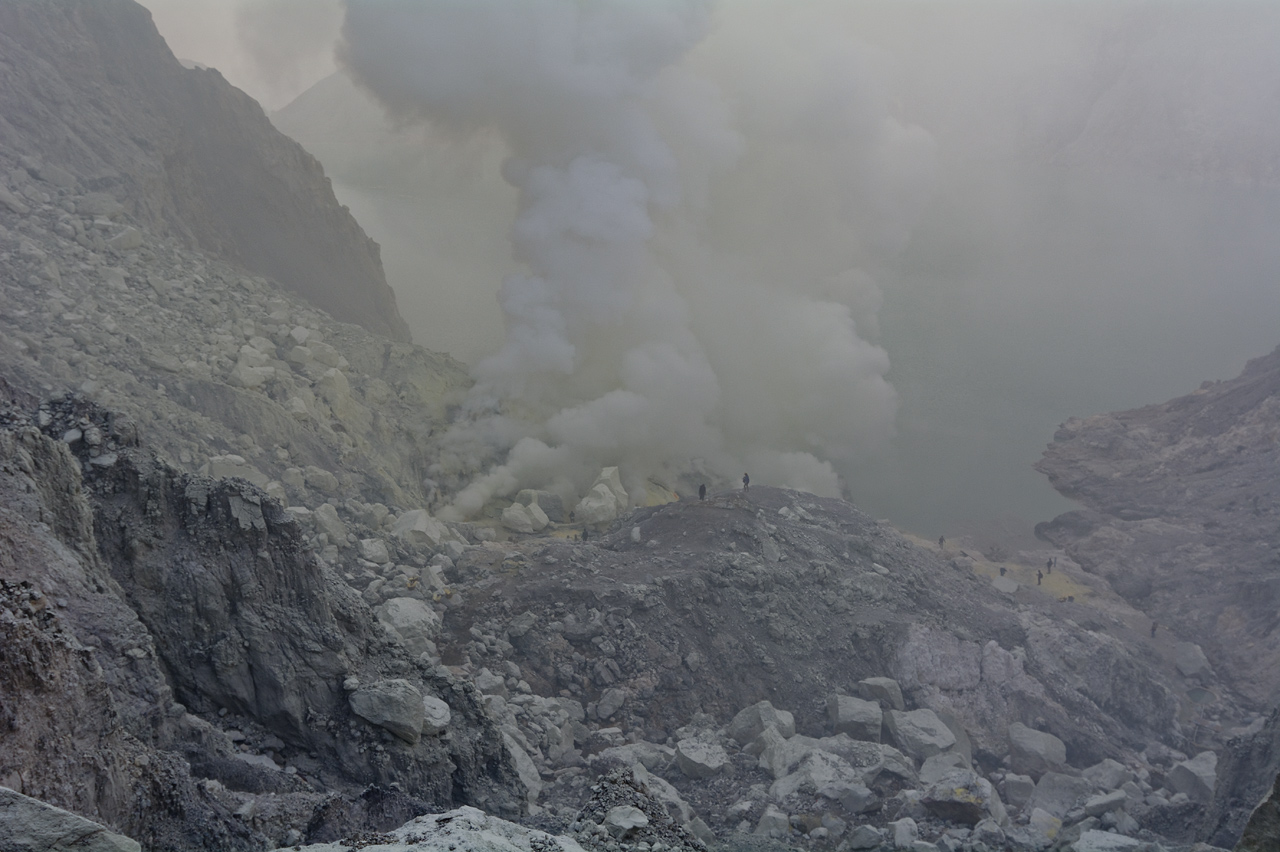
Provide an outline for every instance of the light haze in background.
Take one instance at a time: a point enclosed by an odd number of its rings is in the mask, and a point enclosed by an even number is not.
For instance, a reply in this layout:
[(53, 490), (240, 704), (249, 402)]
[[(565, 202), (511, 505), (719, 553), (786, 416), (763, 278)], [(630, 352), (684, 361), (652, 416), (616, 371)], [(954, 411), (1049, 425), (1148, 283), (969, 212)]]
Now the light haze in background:
[[(680, 139), (682, 200), (698, 210), (697, 252), (670, 249), (660, 268), (695, 280), (690, 257), (709, 250), (720, 278), (726, 256), (766, 290), (798, 304), (844, 305), (871, 369), (896, 391), (896, 433), (836, 461), (845, 485), (863, 507), (927, 533), (1003, 516), (1039, 521), (1067, 507), (1029, 467), (1064, 418), (1156, 402), (1238, 372), (1245, 360), (1274, 348), (1280, 323), (1280, 169), (1280, 9), (1265, 3), (839, 3), (736, 0), (719, 5), (704, 37), (682, 49), (669, 66), (712, 87), (668, 98), (721, 113), (691, 112), (662, 132), (715, 125), (739, 135), (740, 149), (710, 163)], [(157, 24), (179, 56), (212, 65), (272, 109), (319, 83), (275, 118), (324, 162), (342, 199), (383, 247), (388, 273), (418, 342), (478, 362), (502, 347), (501, 281), (522, 268), (510, 258), (520, 199), (501, 171), (512, 144), (490, 120), (481, 131), (424, 110), (393, 125), (343, 77), (329, 79), (342, 9), (327, 1), (150, 2)], [(700, 348), (732, 363), (739, 344), (751, 369), (730, 381), (712, 365), (719, 386), (741, 385), (731, 396), (751, 403), (734, 420), (778, 407), (804, 356), (778, 349), (774, 362), (759, 363), (759, 338), (717, 340), (714, 322), (686, 322)], [(859, 117), (928, 139), (929, 153), (890, 163), (876, 160)], [(687, 305), (703, 295), (733, 313), (736, 291), (717, 285), (681, 294)], [(888, 354), (887, 372), (876, 361), (875, 348)], [(874, 176), (890, 176), (877, 195)], [(858, 415), (882, 420), (884, 409)]]

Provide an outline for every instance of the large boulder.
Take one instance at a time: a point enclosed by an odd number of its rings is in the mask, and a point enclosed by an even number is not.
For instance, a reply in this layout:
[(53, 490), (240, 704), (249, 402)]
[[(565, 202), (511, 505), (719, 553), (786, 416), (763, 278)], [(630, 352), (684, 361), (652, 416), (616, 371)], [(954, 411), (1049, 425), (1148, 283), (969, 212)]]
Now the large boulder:
[(440, 617), (423, 602), (413, 598), (399, 597), (389, 599), (375, 610), (379, 622), (402, 641), (406, 649), (415, 657), (423, 653), (435, 656), (436, 648), (433, 642), (441, 627)]
[(878, 702), (870, 701), (838, 694), (829, 695), (827, 702), (828, 720), (834, 733), (844, 733), (857, 740), (880, 743), (883, 718), (883, 712)]
[(517, 502), (503, 510), (501, 518), (503, 526), (515, 532), (527, 534), (535, 533), (544, 529), (549, 523), (547, 516), (536, 504), (525, 506)]
[(789, 738), (795, 734), (794, 716), (789, 712), (775, 709), (768, 700), (757, 703), (740, 711), (730, 722), (726, 729), (727, 735), (744, 746), (756, 739), (767, 728), (773, 728), (784, 738)]
[(424, 509), (415, 509), (401, 513), (391, 528), (393, 534), (409, 543), (419, 547), (439, 548), (446, 542), (455, 538), (446, 525), (432, 516)]
[(353, 713), (375, 725), (380, 726), (399, 738), (412, 745), (418, 742), (422, 733), (425, 715), (423, 697), (418, 689), (405, 679), (388, 679), (357, 688), (349, 697), (349, 703)]
[(715, 743), (698, 738), (689, 738), (678, 742), (675, 749), (676, 762), (681, 771), (689, 778), (697, 779), (708, 778), (721, 772), (728, 763), (728, 756), (722, 747)]
[(1188, 760), (1175, 764), (1166, 776), (1166, 784), (1176, 793), (1184, 793), (1192, 800), (1206, 805), (1212, 800), (1216, 782), (1217, 755), (1211, 751), (1205, 751)]
[(103, 852), (141, 852), (141, 844), (129, 838), (112, 832), (105, 827), (72, 813), (4, 787), (0, 787), (0, 850), (7, 852)]
[(911, 711), (888, 711), (884, 717), (885, 728), (892, 742), (903, 752), (918, 762), (952, 748), (957, 742), (952, 732), (932, 710), (919, 709)]
[(1070, 844), (1067, 848), (1071, 852), (1127, 852), (1131, 850), (1150, 848), (1148, 844), (1139, 840), (1110, 832), (1093, 829), (1089, 829), (1082, 832), (1079, 838)]
[(852, 814), (863, 813), (879, 807), (879, 799), (863, 782), (861, 773), (840, 757), (825, 751), (814, 749), (806, 754), (793, 772), (776, 780), (770, 787), (770, 796), (776, 801), (782, 801), (797, 793), (809, 796), (817, 795), (840, 803), (847, 812)]
[(1180, 642), (1175, 646), (1174, 653), (1175, 666), (1184, 677), (1191, 678), (1199, 678), (1206, 677), (1212, 674), (1212, 668), (1208, 659), (1199, 645), (1191, 642)]
[(857, 686), (858, 697), (871, 701), (876, 701), (886, 710), (892, 710), (905, 711), (905, 703), (900, 686), (896, 680), (885, 677), (872, 677), (860, 681)]
[(1093, 785), (1087, 779), (1047, 771), (1039, 780), (1027, 806), (1028, 809), (1040, 808), (1058, 818), (1063, 818), (1076, 807), (1081, 805), (1093, 791)]
[(1038, 780), (1044, 773), (1060, 769), (1066, 765), (1066, 748), (1062, 740), (1051, 734), (1033, 729), (1016, 721), (1009, 728), (1010, 754), (1011, 768), (1015, 773), (1029, 775)]
[(575, 520), (587, 524), (599, 524), (613, 521), (628, 510), (630, 503), (627, 493), (622, 485), (618, 468), (610, 467), (602, 470), (598, 477), (574, 509)]
[(931, 815), (943, 820), (972, 826), (989, 817), (999, 823), (1007, 822), (1007, 814), (992, 784), (986, 779), (969, 769), (954, 769), (924, 790), (920, 801), (925, 810)]
[(550, 521), (554, 523), (562, 523), (567, 519), (562, 498), (558, 495), (548, 491), (525, 489), (518, 492), (515, 502), (525, 506), (538, 506)]
[(1133, 773), (1117, 761), (1108, 758), (1084, 770), (1082, 775), (1103, 790), (1116, 790), (1120, 788), (1126, 783), (1134, 779)]
[(422, 736), (435, 736), (445, 731), (451, 720), (451, 710), (448, 704), (443, 700), (433, 696), (423, 696), (424, 719), (422, 730)]

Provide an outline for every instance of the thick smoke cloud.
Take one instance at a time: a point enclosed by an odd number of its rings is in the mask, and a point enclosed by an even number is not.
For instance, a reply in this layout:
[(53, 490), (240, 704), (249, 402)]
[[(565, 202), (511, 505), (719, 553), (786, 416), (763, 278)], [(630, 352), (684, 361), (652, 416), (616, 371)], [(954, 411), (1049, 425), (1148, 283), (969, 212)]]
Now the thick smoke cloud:
[[(496, 447), (511, 449), (505, 464), (463, 490), (455, 504), (464, 514), (517, 487), (535, 485), (580, 492), (600, 465), (619, 464), (635, 500), (650, 477), (669, 483), (694, 470), (730, 478), (747, 465), (758, 480), (834, 494), (841, 490), (837, 470), (882, 447), (892, 434), (897, 395), (886, 379), (888, 356), (859, 330), (874, 328), (878, 291), (863, 263), (899, 249), (927, 191), (932, 151), (928, 136), (891, 118), (887, 101), (864, 76), (863, 52), (843, 39), (777, 56), (811, 66), (746, 114), (734, 115), (725, 94), (698, 74), (688, 56), (708, 35), (714, 18), (710, 4), (696, 0), (531, 0), (517, 4), (492, 0), (348, 0), (342, 57), (348, 71), (402, 122), (422, 122), (437, 132), (462, 137), (496, 133), (508, 149), (502, 175), (520, 195), (510, 241), (521, 270), (503, 280), (499, 294), (507, 331), (500, 350), (477, 363), (471, 422), (454, 435), (459, 469)], [(761, 58), (739, 54), (720, 60), (759, 69)], [(738, 250), (781, 234), (772, 252)], [(752, 85), (770, 79), (765, 67)]]

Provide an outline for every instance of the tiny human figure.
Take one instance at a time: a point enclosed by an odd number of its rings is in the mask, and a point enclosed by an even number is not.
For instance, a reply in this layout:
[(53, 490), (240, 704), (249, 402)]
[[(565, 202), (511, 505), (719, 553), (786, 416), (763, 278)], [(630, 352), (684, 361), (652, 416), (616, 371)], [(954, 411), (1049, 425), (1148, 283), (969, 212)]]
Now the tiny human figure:
[(1043, 579), (1044, 573), (1038, 570), (1037, 573), (1037, 585), (1041, 585)]
[(945, 550), (945, 536), (940, 536), (938, 542), (940, 550)]
[(1053, 565), (1053, 560), (1052, 558), (1046, 561), (1046, 573), (1051, 574)]
[(584, 527), (582, 532), (581, 539), (584, 542), (588, 540), (588, 530)]
[(705, 500), (706, 492), (706, 484), (700, 484), (698, 492), (699, 496), (699, 500)]
[(1153, 639), (1156, 635), (1157, 629), (1159, 624), (1153, 620), (1150, 629), (1150, 635)]
[(748, 474), (744, 473), (742, 480), (743, 484), (743, 490), (745, 491), (749, 489), (750, 479)]
[(999, 569), (999, 572), (1001, 577), (1005, 576), (1007, 571), (1006, 566), (1002, 565), (1001, 565)]

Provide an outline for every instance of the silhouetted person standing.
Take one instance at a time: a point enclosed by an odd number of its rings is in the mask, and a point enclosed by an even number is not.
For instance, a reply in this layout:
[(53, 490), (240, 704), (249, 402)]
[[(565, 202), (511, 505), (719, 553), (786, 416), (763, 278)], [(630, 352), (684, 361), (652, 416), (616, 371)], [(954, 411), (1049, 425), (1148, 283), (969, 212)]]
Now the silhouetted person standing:
[(1000, 576), (1002, 577), (1006, 575), (1007, 568), (1003, 565), (1002, 564), (999, 569)]
[(699, 500), (705, 500), (706, 492), (706, 484), (700, 484), (698, 492), (699, 496)]
[(1043, 579), (1044, 573), (1038, 570), (1037, 573), (1037, 585), (1041, 585)]
[(940, 550), (945, 550), (945, 536), (940, 536), (938, 542)]
[(1049, 559), (1046, 563), (1046, 573), (1051, 574), (1053, 565), (1053, 560)]
[(748, 474), (744, 473), (742, 480), (743, 484), (743, 490), (745, 491), (749, 489), (750, 479)]

